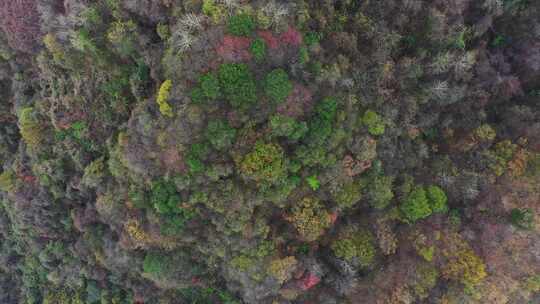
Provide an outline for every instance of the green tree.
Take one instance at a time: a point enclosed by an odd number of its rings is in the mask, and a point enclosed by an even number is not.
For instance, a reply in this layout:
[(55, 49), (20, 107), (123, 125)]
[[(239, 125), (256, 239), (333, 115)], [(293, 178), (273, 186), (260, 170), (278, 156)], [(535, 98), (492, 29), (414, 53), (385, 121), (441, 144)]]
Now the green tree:
[(529, 230), (534, 228), (534, 213), (531, 209), (525, 208), (523, 209), (515, 208), (511, 210), (510, 215), (510, 220), (511, 224), (519, 228), (524, 229), (529, 229)]
[(224, 120), (215, 120), (210, 122), (209, 122), (205, 132), (205, 137), (212, 145), (217, 151), (222, 151), (232, 146), (236, 137), (236, 130), (230, 126), (228, 122)]
[(380, 115), (375, 112), (371, 110), (367, 110), (364, 114), (361, 119), (361, 121), (367, 128), (369, 133), (374, 136), (381, 135), (385, 132), (385, 124), (383, 120), (380, 116)]
[(252, 55), (257, 62), (261, 62), (264, 58), (266, 55), (267, 49), (265, 41), (261, 38), (257, 38), (251, 43), (250, 50)]
[(352, 207), (358, 202), (359, 202), (362, 197), (362, 186), (355, 182), (348, 182), (341, 187), (333, 193), (333, 197), (336, 203), (340, 208), (344, 209)]
[(202, 93), (205, 97), (211, 100), (213, 100), (217, 99), (220, 95), (220, 87), (219, 80), (215, 74), (213, 73), (206, 73), (199, 78), (199, 82), (201, 87)]
[(447, 197), (445, 193), (440, 187), (434, 185), (427, 187), (427, 195), (429, 202), (431, 208), (433, 212), (440, 213), (444, 213), (448, 212), (447, 199)]
[(337, 113), (337, 99), (330, 97), (326, 97), (320, 102), (316, 105), (315, 110), (315, 114), (313, 118), (309, 121), (309, 130), (306, 139), (307, 143), (311, 146), (323, 146), (326, 142), (327, 138), (332, 134), (334, 125), (334, 121)]
[(156, 275), (161, 275), (167, 272), (170, 268), (172, 266), (170, 262), (170, 258), (162, 254), (154, 252), (148, 252), (145, 256), (143, 263), (143, 272), (146, 273)]
[(264, 81), (264, 86), (265, 94), (269, 97), (275, 102), (283, 102), (287, 96), (291, 93), (293, 86), (285, 70), (281, 69), (275, 69), (269, 73), (266, 77)]
[(180, 197), (177, 192), (174, 183), (168, 181), (162, 180), (153, 183), (151, 189), (151, 194), (150, 199), (152, 204), (157, 212), (161, 214), (173, 214), (178, 212), (180, 201)]
[(400, 209), (405, 217), (408, 221), (413, 223), (420, 219), (426, 218), (431, 215), (432, 211), (425, 189), (421, 186), (418, 186), (410, 192), (401, 205)]
[(275, 184), (287, 176), (285, 156), (283, 149), (278, 144), (258, 142), (255, 146), (254, 149), (243, 158), (240, 164), (240, 170), (245, 177), (262, 184)]
[(188, 166), (190, 173), (202, 173), (205, 169), (205, 165), (203, 161), (207, 156), (210, 150), (209, 145), (205, 143), (196, 143), (192, 144), (186, 155), (186, 162)]
[(308, 130), (307, 124), (304, 122), (299, 122), (293, 118), (287, 116), (281, 115), (275, 115), (270, 118), (269, 122), (271, 129), (272, 135), (280, 137), (286, 137), (293, 141), (296, 141), (300, 139), (305, 135)]
[(248, 36), (252, 34), (255, 29), (255, 23), (253, 19), (250, 15), (243, 13), (229, 17), (228, 26), (228, 32), (236, 36)]
[(247, 65), (243, 64), (227, 63), (220, 66), (218, 73), (218, 77), (225, 96), (232, 106), (238, 108), (245, 108), (257, 101), (255, 80)]
[(374, 244), (374, 237), (367, 229), (361, 229), (360, 231), (356, 231), (338, 239), (332, 243), (331, 248), (336, 256), (350, 262), (356, 259), (362, 267), (367, 267), (371, 265), (375, 258), (376, 250)]
[(390, 203), (394, 196), (392, 188), (394, 178), (390, 176), (375, 176), (367, 188), (368, 192), (369, 202), (372, 207), (380, 210), (386, 208)]

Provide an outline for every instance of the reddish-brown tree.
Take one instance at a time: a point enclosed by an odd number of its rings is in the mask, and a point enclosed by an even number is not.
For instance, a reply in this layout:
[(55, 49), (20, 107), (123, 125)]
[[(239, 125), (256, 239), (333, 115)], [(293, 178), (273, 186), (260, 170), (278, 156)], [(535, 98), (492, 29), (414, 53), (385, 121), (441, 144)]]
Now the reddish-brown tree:
[(6, 33), (9, 45), (16, 50), (23, 52), (30, 53), (34, 52), (38, 48), (41, 34), (40, 29), (40, 20), (39, 13), (37, 9), (37, 4), (35, 0), (8, 0), (0, 2), (0, 28)]

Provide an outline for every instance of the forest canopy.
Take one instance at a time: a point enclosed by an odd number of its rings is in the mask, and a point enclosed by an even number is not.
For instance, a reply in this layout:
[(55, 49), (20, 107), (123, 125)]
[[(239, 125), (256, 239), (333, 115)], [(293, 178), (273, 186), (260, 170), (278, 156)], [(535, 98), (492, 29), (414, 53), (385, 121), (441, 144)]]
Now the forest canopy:
[(0, 296), (0, 303), (11, 304), (184, 304), (414, 304), (517, 304), (540, 303), (540, 1), (527, 0), (290, 0), (6, 0), (0, 2)]

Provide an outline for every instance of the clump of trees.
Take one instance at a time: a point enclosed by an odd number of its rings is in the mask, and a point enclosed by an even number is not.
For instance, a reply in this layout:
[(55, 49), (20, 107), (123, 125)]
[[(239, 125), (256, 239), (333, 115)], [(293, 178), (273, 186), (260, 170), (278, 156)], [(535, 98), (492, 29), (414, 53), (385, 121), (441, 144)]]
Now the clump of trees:
[(408, 194), (400, 206), (400, 209), (404, 216), (406, 221), (415, 222), (418, 220), (423, 219), (429, 216), (433, 213), (444, 213), (448, 211), (446, 194), (444, 192), (440, 187), (433, 185), (426, 188), (422, 186), (415, 186), (413, 190)]

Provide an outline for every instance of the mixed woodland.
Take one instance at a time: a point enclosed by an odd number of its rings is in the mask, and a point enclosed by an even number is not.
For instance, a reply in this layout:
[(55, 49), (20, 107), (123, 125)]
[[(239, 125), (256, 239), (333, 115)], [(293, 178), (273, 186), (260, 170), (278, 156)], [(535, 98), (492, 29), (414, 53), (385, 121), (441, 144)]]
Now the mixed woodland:
[(525, 0), (1, 0), (0, 5), (0, 303), (11, 304), (419, 304), (540, 304), (540, 1)]

